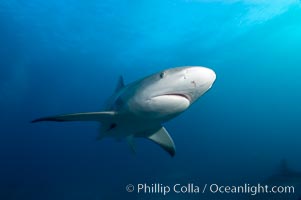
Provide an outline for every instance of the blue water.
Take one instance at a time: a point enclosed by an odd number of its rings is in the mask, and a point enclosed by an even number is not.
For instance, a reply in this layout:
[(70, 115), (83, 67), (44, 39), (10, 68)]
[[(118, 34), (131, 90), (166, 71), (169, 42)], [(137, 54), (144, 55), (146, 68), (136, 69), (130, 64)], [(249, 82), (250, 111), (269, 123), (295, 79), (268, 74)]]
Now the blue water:
[[(0, 6), (0, 199), (46, 200), (51, 199), (75, 200), (80, 199), (94, 200), (105, 199), (218, 199), (229, 199), (230, 195), (220, 195), (192, 194), (180, 195), (170, 194), (166, 196), (131, 193), (125, 191), (126, 184), (150, 183), (160, 183), (168, 185), (193, 183), (201, 185), (214, 183), (231, 185), (245, 183), (259, 183), (276, 172), (281, 161), (285, 159), (291, 168), (301, 171), (301, 89), (301, 6), (298, 0), (259, 1), (253, 0), (202, 0), (102, 1), (56, 0), (48, 1), (30, 0), (26, 1), (2, 0)], [(218, 76), (213, 88), (187, 111), (165, 125), (175, 141), (177, 152), (173, 159), (159, 147), (147, 140), (137, 139), (137, 154), (133, 155), (125, 141), (118, 142), (108, 139), (97, 141), (98, 125), (94, 123), (50, 123), (30, 124), (31, 120), (41, 116), (65, 113), (101, 110), (114, 89), (119, 75), (123, 75), (127, 83), (163, 69), (185, 65), (199, 65), (213, 68)]]

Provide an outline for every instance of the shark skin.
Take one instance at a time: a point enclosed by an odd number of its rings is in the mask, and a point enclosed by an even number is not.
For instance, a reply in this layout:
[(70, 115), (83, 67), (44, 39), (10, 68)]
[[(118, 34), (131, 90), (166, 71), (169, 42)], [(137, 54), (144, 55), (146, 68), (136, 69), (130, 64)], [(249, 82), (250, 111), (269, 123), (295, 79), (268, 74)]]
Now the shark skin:
[(67, 114), (40, 118), (32, 121), (32, 123), (46, 121), (64, 122), (73, 121), (95, 121), (101, 124), (98, 140), (106, 137), (121, 138), (126, 138), (131, 147), (135, 152), (134, 138), (146, 138), (158, 144), (173, 157), (175, 154), (175, 146), (171, 137), (162, 124), (174, 118), (186, 110), (207, 91), (211, 88), (216, 78), (215, 72), (209, 68), (197, 66), (187, 66), (168, 69), (151, 75), (136, 81), (125, 86), (122, 76), (119, 80), (115, 92), (109, 99), (109, 103), (104, 111), (100, 112), (94, 112)]

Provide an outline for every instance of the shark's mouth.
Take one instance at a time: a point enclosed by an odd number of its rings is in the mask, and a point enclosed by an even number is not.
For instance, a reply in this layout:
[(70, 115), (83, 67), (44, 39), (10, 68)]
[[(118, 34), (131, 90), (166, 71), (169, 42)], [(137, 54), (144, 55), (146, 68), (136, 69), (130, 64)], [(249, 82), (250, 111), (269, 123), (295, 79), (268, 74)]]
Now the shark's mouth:
[(191, 101), (191, 100), (190, 96), (186, 95), (187, 94), (177, 93), (166, 93), (168, 94), (163, 94), (165, 95), (176, 96), (181, 97), (187, 99), (190, 103)]

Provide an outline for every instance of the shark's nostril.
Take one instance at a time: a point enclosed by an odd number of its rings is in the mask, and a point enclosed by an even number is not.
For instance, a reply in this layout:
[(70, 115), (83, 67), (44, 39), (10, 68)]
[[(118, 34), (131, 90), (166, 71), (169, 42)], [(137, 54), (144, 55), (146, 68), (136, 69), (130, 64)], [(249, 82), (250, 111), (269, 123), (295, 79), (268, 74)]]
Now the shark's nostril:
[(195, 81), (193, 81), (195, 80), (191, 81), (191, 83), (194, 87), (195, 89), (197, 86), (197, 85)]

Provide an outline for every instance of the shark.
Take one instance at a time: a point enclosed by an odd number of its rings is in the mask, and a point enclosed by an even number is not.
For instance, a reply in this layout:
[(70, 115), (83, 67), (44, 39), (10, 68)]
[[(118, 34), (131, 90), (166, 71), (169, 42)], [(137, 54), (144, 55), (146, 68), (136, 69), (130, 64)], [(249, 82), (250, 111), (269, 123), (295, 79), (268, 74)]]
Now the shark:
[[(260, 200), (272, 200), (270, 199), (277, 200), (301, 200), (301, 171), (295, 170), (290, 167), (286, 159), (282, 159), (284, 160), (281, 160), (280, 164), (277, 168), (274, 173), (261, 181), (260, 184), (263, 186), (267, 185), (268, 187), (269, 192), (260, 193), (256, 194), (258, 195), (252, 196), (249, 194), (247, 194), (245, 199)], [(281, 192), (277, 193), (270, 192), (273, 186), (279, 187), (277, 186), (284, 187), (290, 187), (289, 189), (287, 188), (285, 192)], [(244, 199), (240, 197), (239, 199)]]
[(120, 139), (125, 138), (133, 151), (135, 151), (135, 138), (146, 138), (157, 144), (173, 157), (176, 151), (175, 145), (173, 139), (163, 125), (166, 122), (174, 118), (186, 110), (205, 93), (211, 88), (216, 79), (216, 75), (214, 71), (206, 67), (198, 66), (182, 66), (163, 70), (126, 85), (121, 75), (119, 79), (114, 93), (109, 99), (108, 104), (103, 111), (76, 113), (58, 115), (39, 118), (32, 121), (32, 123), (48, 121), (60, 122), (83, 121), (93, 121), (101, 123), (98, 140), (108, 137)]
[(296, 186), (300, 188), (301, 186), (301, 172), (299, 171), (294, 170), (288, 166), (287, 161), (288, 160), (282, 159), (280, 165), (278, 172), (264, 180), (264, 183), (272, 185), (291, 185)]

